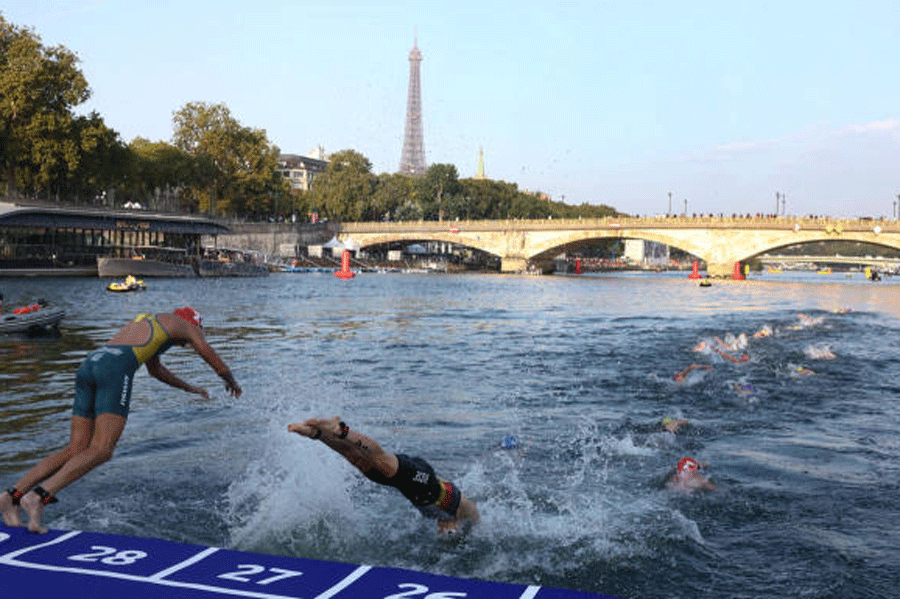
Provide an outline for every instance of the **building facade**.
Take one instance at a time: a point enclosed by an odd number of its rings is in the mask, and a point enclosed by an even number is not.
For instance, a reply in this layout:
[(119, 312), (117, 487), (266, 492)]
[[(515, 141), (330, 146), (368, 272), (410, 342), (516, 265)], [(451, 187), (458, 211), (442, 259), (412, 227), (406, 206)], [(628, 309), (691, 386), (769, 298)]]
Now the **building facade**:
[(320, 146), (311, 152), (315, 156), (307, 156), (292, 154), (283, 154), (279, 157), (278, 168), (283, 177), (289, 181), (292, 192), (297, 193), (309, 191), (316, 176), (325, 172), (328, 162), (325, 158), (324, 148)]

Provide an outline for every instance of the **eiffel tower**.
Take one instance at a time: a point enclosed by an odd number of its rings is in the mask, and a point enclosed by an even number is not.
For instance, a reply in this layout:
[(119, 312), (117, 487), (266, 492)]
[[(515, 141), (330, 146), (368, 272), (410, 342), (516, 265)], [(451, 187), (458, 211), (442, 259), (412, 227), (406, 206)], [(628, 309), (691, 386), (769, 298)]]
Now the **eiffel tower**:
[(426, 171), (422, 123), (422, 113), (420, 79), (420, 64), (423, 56), (417, 46), (417, 39), (414, 37), (414, 44), (409, 56), (410, 67), (405, 132), (399, 171), (402, 174), (417, 176), (423, 175)]

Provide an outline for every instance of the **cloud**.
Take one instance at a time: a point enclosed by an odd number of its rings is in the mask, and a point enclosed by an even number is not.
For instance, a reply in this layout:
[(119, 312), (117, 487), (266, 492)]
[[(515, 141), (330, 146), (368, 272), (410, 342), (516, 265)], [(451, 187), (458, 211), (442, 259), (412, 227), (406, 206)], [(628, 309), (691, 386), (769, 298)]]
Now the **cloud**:
[(801, 147), (819, 144), (828, 140), (862, 136), (882, 137), (886, 135), (900, 144), (900, 118), (893, 117), (880, 120), (838, 128), (812, 127), (783, 137), (755, 140), (743, 140), (720, 144), (699, 152), (679, 155), (670, 160), (670, 162), (717, 162), (745, 158), (749, 155), (782, 148), (786, 146)]
[(863, 134), (875, 132), (895, 132), (900, 130), (900, 119), (896, 118), (891, 118), (859, 125), (853, 125), (840, 130), (836, 133), (840, 135), (851, 134)]

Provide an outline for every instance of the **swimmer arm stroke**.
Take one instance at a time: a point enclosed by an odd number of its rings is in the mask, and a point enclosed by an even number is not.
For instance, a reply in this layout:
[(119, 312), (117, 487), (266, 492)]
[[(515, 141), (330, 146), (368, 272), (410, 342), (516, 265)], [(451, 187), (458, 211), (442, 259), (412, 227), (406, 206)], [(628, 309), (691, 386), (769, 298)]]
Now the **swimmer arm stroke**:
[(340, 454), (364, 474), (373, 468), (389, 478), (395, 474), (398, 468), (398, 462), (395, 455), (386, 451), (373, 439), (356, 431), (347, 429), (346, 433), (342, 438), (341, 419), (336, 416), (331, 419), (309, 419), (302, 423), (296, 423), (288, 426), (288, 430), (314, 440), (320, 440), (333, 450)]
[[(225, 382), (227, 391), (236, 398), (241, 396), (242, 390), (234, 378), (229, 368), (205, 339), (201, 329), (176, 317), (169, 318), (169, 314), (158, 316), (166, 319), (166, 327), (172, 337), (183, 345), (190, 345), (194, 350)], [(168, 381), (161, 379), (164, 383)], [(183, 388), (176, 384), (176, 387)]]
[(149, 374), (162, 382), (174, 387), (185, 391), (203, 396), (206, 399), (210, 399), (207, 391), (199, 387), (194, 386), (184, 381), (169, 371), (161, 362), (158, 356), (154, 356), (146, 362), (146, 367)]

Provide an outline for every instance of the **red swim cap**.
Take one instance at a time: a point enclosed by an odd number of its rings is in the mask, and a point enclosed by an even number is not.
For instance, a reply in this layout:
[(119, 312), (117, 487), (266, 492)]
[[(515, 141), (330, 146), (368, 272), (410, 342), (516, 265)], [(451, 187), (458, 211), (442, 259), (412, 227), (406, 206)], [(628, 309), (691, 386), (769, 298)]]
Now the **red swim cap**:
[(202, 318), (199, 312), (188, 306), (174, 310), (173, 313), (188, 322), (197, 326), (202, 327)]
[(680, 474), (687, 472), (699, 470), (700, 466), (698, 462), (694, 459), (689, 457), (683, 457), (678, 463), (677, 468), (677, 472)]

